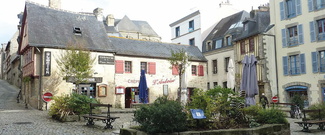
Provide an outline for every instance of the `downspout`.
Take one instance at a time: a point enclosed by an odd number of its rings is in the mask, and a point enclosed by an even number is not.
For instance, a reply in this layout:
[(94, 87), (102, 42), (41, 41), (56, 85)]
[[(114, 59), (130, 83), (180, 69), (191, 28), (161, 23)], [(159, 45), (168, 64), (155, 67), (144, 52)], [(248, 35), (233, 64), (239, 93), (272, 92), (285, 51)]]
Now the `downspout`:
[(40, 51), (40, 49), (36, 47), (37, 51), (40, 52), (40, 59), (39, 64), (40, 62), (39, 67), (39, 92), (38, 105), (38, 109), (41, 110), (42, 110), (42, 99), (41, 101), (42, 97), (42, 78), (43, 74), (42, 76), (43, 66), (42, 67), (43, 63), (43, 51), (42, 47)]
[(279, 87), (278, 83), (279, 85), (278, 80), (278, 74), (277, 59), (277, 51), (276, 47), (277, 49), (276, 42), (276, 36), (271, 34), (263, 34), (261, 35), (269, 36), (273, 37), (274, 42), (274, 46), (275, 46), (274, 50), (275, 56), (274, 54), (275, 58), (275, 63), (276, 69), (275, 67), (276, 76), (276, 80), (277, 94), (275, 95), (279, 96)]

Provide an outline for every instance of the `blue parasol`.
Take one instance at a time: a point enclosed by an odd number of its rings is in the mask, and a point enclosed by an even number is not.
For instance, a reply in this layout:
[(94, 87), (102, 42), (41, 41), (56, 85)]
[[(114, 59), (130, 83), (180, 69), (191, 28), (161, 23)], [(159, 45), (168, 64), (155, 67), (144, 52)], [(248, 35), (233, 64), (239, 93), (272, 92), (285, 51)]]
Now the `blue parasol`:
[(143, 70), (141, 70), (141, 73), (140, 80), (138, 88), (139, 88), (139, 97), (140, 103), (148, 103), (148, 93), (147, 89), (148, 89), (145, 75), (145, 71)]

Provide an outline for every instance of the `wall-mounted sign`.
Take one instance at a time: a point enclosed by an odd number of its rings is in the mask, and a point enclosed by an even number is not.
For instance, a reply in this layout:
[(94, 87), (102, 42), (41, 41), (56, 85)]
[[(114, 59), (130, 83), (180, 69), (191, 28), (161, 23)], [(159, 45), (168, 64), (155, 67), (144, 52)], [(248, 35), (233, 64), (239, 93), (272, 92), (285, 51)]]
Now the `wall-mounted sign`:
[(98, 58), (98, 62), (99, 64), (103, 64), (114, 65), (114, 56), (109, 56), (99, 55)]
[(125, 90), (125, 87), (119, 86), (120, 87), (116, 87), (116, 91), (115, 94), (124, 94)]
[(101, 97), (106, 97), (107, 95), (107, 85), (103, 84), (104, 85), (99, 85), (98, 88), (98, 96)]
[(49, 51), (45, 51), (45, 54), (44, 65), (45, 63), (44, 68), (44, 76), (50, 76), (51, 74), (51, 52)]

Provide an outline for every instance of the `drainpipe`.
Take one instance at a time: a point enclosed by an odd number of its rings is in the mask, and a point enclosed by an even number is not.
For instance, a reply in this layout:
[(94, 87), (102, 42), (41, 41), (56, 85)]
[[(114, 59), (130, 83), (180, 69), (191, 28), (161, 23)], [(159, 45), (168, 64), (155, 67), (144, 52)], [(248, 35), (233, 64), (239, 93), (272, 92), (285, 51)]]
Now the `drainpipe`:
[(278, 83), (279, 85), (278, 80), (278, 74), (277, 59), (277, 51), (276, 47), (277, 49), (276, 44), (276, 36), (272, 34), (261, 34), (265, 36), (269, 36), (273, 37), (274, 43), (275, 49), (274, 47), (275, 51), (274, 49), (275, 57), (275, 63), (276, 69), (275, 67), (276, 76), (276, 80), (277, 94), (276, 94), (279, 98), (279, 87)]
[(40, 49), (36, 47), (37, 50), (40, 54), (40, 59), (39, 64), (40, 62), (39, 67), (39, 92), (38, 105), (38, 109), (41, 110), (42, 110), (42, 99), (41, 101), (42, 97), (42, 78), (43, 74), (42, 76), (43, 64), (43, 51), (42, 47), (40, 51)]

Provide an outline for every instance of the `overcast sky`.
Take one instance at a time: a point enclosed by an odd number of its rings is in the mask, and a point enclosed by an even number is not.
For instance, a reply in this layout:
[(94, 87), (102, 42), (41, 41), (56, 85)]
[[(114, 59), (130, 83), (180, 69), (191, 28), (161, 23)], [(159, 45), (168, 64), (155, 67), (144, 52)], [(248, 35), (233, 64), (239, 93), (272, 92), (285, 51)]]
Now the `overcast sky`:
[[(201, 17), (213, 16), (217, 14), (216, 12), (219, 7), (219, 3), (226, 0), (61, 0), (61, 8), (66, 10), (78, 12), (92, 12), (95, 8), (99, 7), (104, 9), (104, 15), (113, 14), (116, 19), (121, 19), (126, 15), (132, 20), (140, 20), (147, 21), (156, 32), (161, 37), (163, 42), (170, 42), (171, 36), (171, 30), (169, 25), (185, 16), (190, 14), (198, 10), (201, 12)], [(25, 0), (0, 0), (0, 43), (7, 43), (11, 38), (17, 29), (19, 21), (16, 15), (24, 10)], [(245, 10), (249, 12), (252, 8), (257, 9), (260, 5), (268, 3), (269, 0), (229, 0), (235, 9), (238, 9), (238, 11)], [(29, 0), (31, 1), (39, 3), (43, 5), (48, 5), (48, 0)], [(209, 20), (205, 21), (203, 17), (202, 24), (211, 25), (215, 23), (215, 22)], [(202, 29), (205, 30), (204, 28), (208, 26), (202, 26)]]

